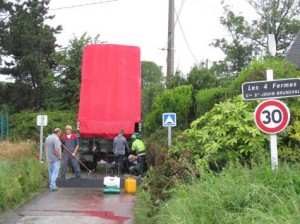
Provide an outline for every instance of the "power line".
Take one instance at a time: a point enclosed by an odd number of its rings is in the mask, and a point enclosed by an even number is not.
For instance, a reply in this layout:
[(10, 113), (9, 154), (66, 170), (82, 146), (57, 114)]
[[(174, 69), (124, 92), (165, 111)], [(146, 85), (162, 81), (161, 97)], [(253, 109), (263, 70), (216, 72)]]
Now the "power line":
[[(197, 64), (198, 64), (198, 61), (193, 53), (191, 48), (188, 42), (182, 27), (179, 19), (178, 18), (178, 23), (180, 28), (186, 44), (188, 48), (190, 53), (194, 59)], [(176, 15), (177, 13), (177, 11), (175, 10)]]
[(56, 8), (51, 9), (49, 9), (53, 11), (56, 10), (67, 9), (71, 8), (82, 7), (87, 6), (100, 4), (113, 2), (115, 1), (119, 1), (117, 0), (108, 0), (104, 1), (91, 3), (89, 3), (78, 5), (68, 6)]
[[(201, 5), (206, 7), (209, 8), (216, 10), (218, 10), (220, 9), (210, 4), (206, 4), (208, 3), (200, 0), (194, 0), (192, 1), (199, 3), (197, 4), (201, 4)], [(244, 0), (246, 1), (248, 0)]]
[[(182, 10), (183, 6), (185, 2), (185, 0), (183, 0), (181, 3), (181, 4), (178, 14), (176, 12), (176, 19), (173, 26), (171, 35), (170, 35), (166, 44), (167, 45), (174, 34), (174, 30), (177, 23), (179, 19), (180, 14)], [(167, 48), (166, 46), (165, 48)]]

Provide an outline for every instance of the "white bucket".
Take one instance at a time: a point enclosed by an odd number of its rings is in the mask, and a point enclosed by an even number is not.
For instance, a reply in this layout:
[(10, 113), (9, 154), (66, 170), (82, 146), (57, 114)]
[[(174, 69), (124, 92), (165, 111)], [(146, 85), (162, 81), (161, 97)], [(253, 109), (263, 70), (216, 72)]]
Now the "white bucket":
[(108, 176), (106, 177), (104, 177), (104, 183), (103, 183), (105, 187), (116, 187), (120, 188), (120, 178), (115, 176), (116, 177)]

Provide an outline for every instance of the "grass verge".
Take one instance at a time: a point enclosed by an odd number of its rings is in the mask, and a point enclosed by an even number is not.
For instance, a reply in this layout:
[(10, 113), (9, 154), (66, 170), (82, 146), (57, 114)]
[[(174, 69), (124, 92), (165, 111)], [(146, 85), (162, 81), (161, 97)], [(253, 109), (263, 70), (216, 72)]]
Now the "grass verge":
[(34, 144), (29, 142), (13, 143), (6, 142), (0, 144), (0, 181), (0, 211), (4, 211), (9, 208), (12, 208), (24, 202), (29, 198), (31, 193), (36, 191), (41, 188), (45, 184), (47, 176), (47, 169), (46, 164), (41, 164), (35, 156)]
[[(181, 184), (176, 186), (170, 199), (159, 206), (159, 211), (152, 217), (148, 217), (141, 212), (147, 211), (147, 205), (143, 204), (143, 209), (136, 208), (137, 223), (150, 223), (146, 221), (151, 219), (152, 223), (170, 223), (174, 224), (193, 223), (201, 223), (205, 224), (218, 223), (230, 223), (234, 224), (241, 223), (272, 224), (277, 223), (284, 224), (289, 223), (293, 224), (300, 223), (300, 176), (299, 178), (300, 165), (295, 165), (291, 166), (283, 165), (277, 171), (273, 171), (267, 166), (257, 166), (250, 169), (239, 166), (232, 166), (226, 169), (221, 174), (208, 173), (202, 174), (200, 179), (194, 181), (188, 184)], [(148, 196), (143, 195), (143, 197), (138, 197), (138, 201), (142, 200)], [(141, 220), (143, 215), (147, 220)]]

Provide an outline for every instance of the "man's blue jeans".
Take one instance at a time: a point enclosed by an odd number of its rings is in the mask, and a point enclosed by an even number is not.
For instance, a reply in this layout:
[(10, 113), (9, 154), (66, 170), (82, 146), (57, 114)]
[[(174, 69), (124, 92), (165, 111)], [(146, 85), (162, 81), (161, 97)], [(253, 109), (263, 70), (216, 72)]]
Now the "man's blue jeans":
[(49, 182), (49, 187), (50, 189), (58, 187), (56, 186), (56, 182), (58, 175), (60, 167), (60, 160), (53, 162), (49, 162), (48, 165)]

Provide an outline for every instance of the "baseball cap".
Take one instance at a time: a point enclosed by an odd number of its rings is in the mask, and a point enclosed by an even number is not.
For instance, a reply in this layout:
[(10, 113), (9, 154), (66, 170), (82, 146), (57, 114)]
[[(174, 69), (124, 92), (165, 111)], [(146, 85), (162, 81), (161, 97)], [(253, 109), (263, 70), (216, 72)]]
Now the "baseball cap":
[(67, 129), (72, 130), (72, 126), (70, 125), (66, 125), (65, 129)]

